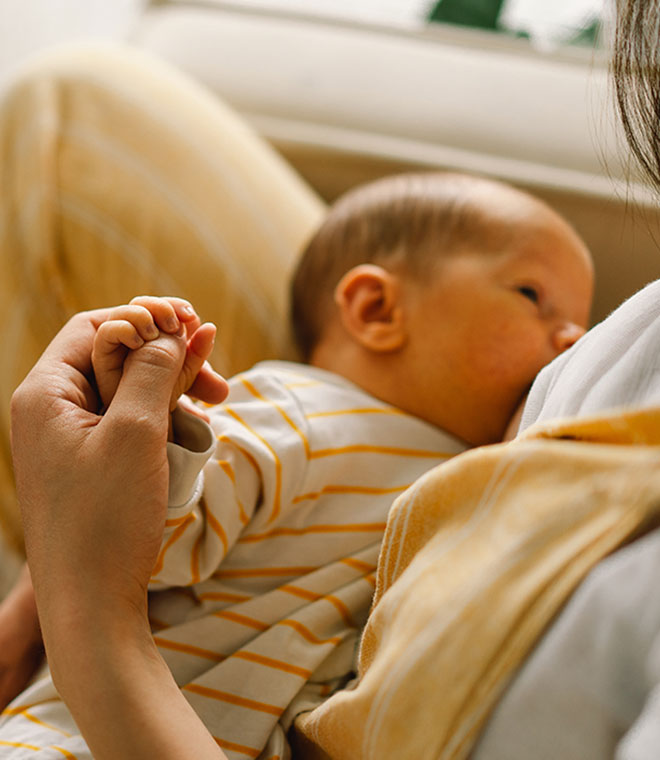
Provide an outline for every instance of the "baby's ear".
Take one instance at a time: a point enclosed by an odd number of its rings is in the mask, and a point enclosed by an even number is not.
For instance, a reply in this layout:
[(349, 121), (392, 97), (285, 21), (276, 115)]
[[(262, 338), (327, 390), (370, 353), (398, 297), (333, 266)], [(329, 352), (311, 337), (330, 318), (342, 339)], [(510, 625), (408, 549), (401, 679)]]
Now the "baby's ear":
[(368, 350), (379, 353), (398, 351), (405, 344), (404, 314), (401, 302), (401, 285), (398, 277), (380, 266), (368, 264), (362, 264), (351, 269), (342, 277), (335, 290), (334, 297), (343, 326), (355, 340)]

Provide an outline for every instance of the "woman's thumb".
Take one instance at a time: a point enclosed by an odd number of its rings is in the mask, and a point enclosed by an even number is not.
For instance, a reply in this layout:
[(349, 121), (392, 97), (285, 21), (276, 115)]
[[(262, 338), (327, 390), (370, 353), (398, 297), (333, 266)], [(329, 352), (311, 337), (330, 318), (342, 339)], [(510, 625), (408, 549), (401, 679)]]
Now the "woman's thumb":
[(159, 337), (144, 344), (141, 348), (131, 351), (126, 358), (121, 378), (115, 395), (105, 415), (133, 413), (141, 417), (154, 415), (155, 419), (161, 418), (167, 424), (171, 395), (182, 367), (186, 351), (186, 341), (184, 335), (173, 335), (161, 333)]

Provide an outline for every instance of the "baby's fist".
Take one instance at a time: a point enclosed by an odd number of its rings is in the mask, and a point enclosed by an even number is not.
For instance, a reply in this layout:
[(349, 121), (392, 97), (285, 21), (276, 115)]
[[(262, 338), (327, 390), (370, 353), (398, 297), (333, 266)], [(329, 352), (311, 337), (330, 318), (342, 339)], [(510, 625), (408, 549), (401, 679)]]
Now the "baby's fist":
[(201, 325), (199, 318), (190, 304), (183, 299), (142, 296), (133, 299), (130, 304), (117, 307), (110, 312), (106, 321), (99, 327), (93, 344), (92, 361), (98, 390), (103, 406), (107, 407), (114, 396), (122, 376), (124, 362), (129, 351), (138, 350), (147, 342), (156, 338), (161, 332), (184, 335), (187, 343), (183, 366), (173, 392), (170, 406), (173, 410), (181, 393), (189, 392), (208, 403), (219, 403), (227, 396), (227, 383), (209, 367), (207, 360), (212, 351), (216, 330), (215, 326), (209, 323)]

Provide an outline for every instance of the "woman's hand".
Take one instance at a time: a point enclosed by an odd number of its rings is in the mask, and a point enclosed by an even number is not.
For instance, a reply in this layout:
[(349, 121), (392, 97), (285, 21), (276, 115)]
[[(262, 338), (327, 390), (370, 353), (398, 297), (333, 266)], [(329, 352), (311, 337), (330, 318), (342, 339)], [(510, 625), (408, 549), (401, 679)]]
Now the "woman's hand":
[(117, 391), (103, 417), (95, 414), (100, 404), (92, 383), (91, 354), (94, 334), (109, 312), (102, 310), (77, 315), (61, 330), (12, 398), (12, 445), (18, 497), (23, 517), (26, 549), (52, 677), (97, 760), (131, 757), (135, 760), (227, 759), (176, 686), (151, 637), (147, 617), (147, 584), (160, 547), (165, 522), (168, 481), (166, 450), (170, 398), (185, 356), (186, 343), (183, 329), (178, 335), (163, 334), (128, 355)]
[[(94, 334), (105, 318), (106, 311), (82, 313), (66, 323), (12, 398), (12, 445), (19, 500), (23, 515), (26, 547), (43, 625), (64, 623), (87, 594), (97, 596), (100, 588), (111, 604), (134, 606), (146, 613), (146, 587), (160, 544), (165, 519), (168, 476), (166, 452), (169, 400), (187, 348), (183, 335), (162, 335), (127, 356), (126, 370), (112, 403), (104, 416), (97, 416), (98, 402), (92, 383), (90, 355)], [(67, 597), (62, 600), (62, 586), (67, 587)], [(52, 621), (47, 618), (51, 611), (58, 613)], [(62, 610), (62, 603), (74, 609)]]
[(157, 337), (160, 331), (173, 334), (183, 327), (187, 338), (187, 348), (181, 372), (175, 385), (170, 404), (170, 412), (175, 409), (180, 396), (185, 393), (207, 403), (221, 403), (227, 395), (228, 390), (226, 381), (212, 369), (208, 362), (214, 343), (217, 328), (211, 323), (203, 324), (191, 304), (185, 299), (170, 297), (140, 296), (132, 299), (130, 303), (113, 308), (96, 333), (92, 351), (92, 360), (97, 390), (104, 406), (110, 405), (120, 381), (125, 361), (130, 351), (142, 347), (144, 343)]

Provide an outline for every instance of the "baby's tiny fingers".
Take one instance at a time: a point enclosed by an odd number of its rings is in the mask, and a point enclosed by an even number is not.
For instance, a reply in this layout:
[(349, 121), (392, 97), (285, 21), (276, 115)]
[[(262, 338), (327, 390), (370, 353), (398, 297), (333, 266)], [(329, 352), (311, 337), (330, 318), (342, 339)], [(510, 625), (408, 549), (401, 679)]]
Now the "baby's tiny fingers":
[(154, 322), (154, 318), (149, 310), (139, 305), (130, 304), (117, 307), (111, 310), (106, 323), (116, 321), (123, 321), (131, 323), (135, 328), (143, 341), (154, 340), (159, 334), (159, 330)]
[(185, 299), (178, 297), (167, 296), (163, 299), (167, 300), (174, 309), (178, 317), (184, 322), (189, 322), (195, 318), (199, 319), (195, 310), (191, 303)]
[(113, 319), (104, 323), (98, 328), (94, 346), (94, 350), (95, 354), (100, 355), (108, 354), (114, 352), (120, 344), (129, 349), (136, 349), (141, 347), (145, 341), (141, 336), (134, 324), (126, 320)]
[(184, 299), (175, 297), (166, 297), (175, 310), (180, 321), (185, 325), (186, 337), (190, 338), (201, 325), (201, 321), (194, 308), (190, 303)]
[(200, 325), (200, 320), (191, 304), (184, 299), (172, 297), (140, 296), (132, 299), (131, 304), (140, 306), (148, 310), (152, 315), (156, 323), (163, 331), (171, 333), (177, 332), (180, 328), (181, 323), (185, 324), (187, 333), (193, 332)]
[(153, 296), (139, 296), (131, 300), (131, 305), (139, 306), (148, 310), (157, 326), (163, 331), (171, 334), (179, 331), (181, 324), (174, 308), (167, 299)]

